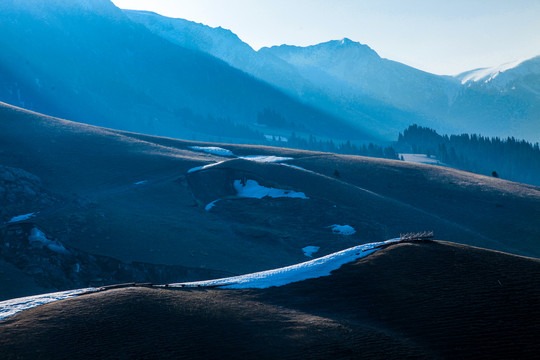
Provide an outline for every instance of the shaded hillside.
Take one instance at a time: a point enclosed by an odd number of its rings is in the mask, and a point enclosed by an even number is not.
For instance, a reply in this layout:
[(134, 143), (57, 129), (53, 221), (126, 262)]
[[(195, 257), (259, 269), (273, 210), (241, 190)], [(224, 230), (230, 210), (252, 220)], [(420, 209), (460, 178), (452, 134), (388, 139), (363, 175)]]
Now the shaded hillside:
[[(245, 141), (261, 141), (263, 129), (256, 127), (257, 113), (267, 108), (273, 109), (289, 120), (293, 127), (288, 130), (355, 140), (364, 140), (370, 138), (361, 128), (347, 125), (342, 120), (300, 103), (269, 85), (250, 76), (205, 53), (181, 47), (153, 34), (144, 27), (133, 22), (108, 0), (80, 1), (11, 0), (0, 3), (0, 10), (5, 20), (0, 23), (0, 46), (3, 50), (0, 56), (0, 100), (29, 109), (86, 123), (132, 131), (187, 138), (221, 138)], [(237, 134), (230, 134), (227, 129), (242, 124)]]
[[(433, 230), (438, 236), (464, 243), (538, 257), (540, 253), (539, 244), (540, 191), (535, 187), (439, 167), (378, 159), (257, 146), (198, 143), (104, 129), (53, 118), (4, 105), (0, 109), (0, 164), (21, 174), (20, 178), (2, 179), (11, 184), (22, 184), (30, 178), (34, 181), (29, 188), (35, 196), (20, 191), (3, 204), (0, 222), (8, 230), (18, 223), (8, 223), (15, 216), (34, 213), (25, 223), (40, 229), (49, 238), (65, 246), (86, 253), (110, 257), (121, 261), (215, 269), (232, 273), (246, 273), (285, 266), (309, 259), (302, 249), (308, 246), (320, 247), (316, 257), (359, 244), (381, 241), (409, 231)], [(251, 198), (239, 196), (238, 183), (255, 180), (260, 187), (303, 193), (309, 199), (280, 197)], [(351, 236), (332, 232), (332, 225), (348, 225), (356, 230)], [(220, 155), (205, 152), (209, 146), (221, 146)], [(268, 158), (248, 158), (254, 155), (275, 156)]]
[(202, 24), (182, 19), (166, 17), (149, 11), (122, 10), (132, 21), (143, 25), (155, 34), (183, 47), (207, 53), (220, 59), (232, 66), (278, 87), (296, 96), (314, 91), (310, 86), (293, 66), (274, 56), (267, 56), (256, 51), (231, 31), (220, 27), (215, 28)]
[(459, 242), (495, 249), (504, 250), (501, 246), (505, 244), (513, 249), (508, 251), (518, 254), (537, 257), (539, 255), (524, 249), (538, 249), (537, 220), (540, 216), (540, 189), (535, 186), (521, 184), (444, 167), (387, 160), (346, 156), (316, 156), (297, 160), (297, 164), (330, 177), (337, 169), (341, 175), (340, 180), (423, 210), (430, 214), (452, 222), (459, 227), (471, 229), (486, 236), (482, 241), (482, 237), (460, 239)]
[(110, 257), (91, 254), (78, 250), (66, 245), (42, 232), (39, 228), (30, 222), (20, 222), (6, 226), (0, 226), (0, 237), (4, 246), (0, 246), (0, 259), (4, 259), (2, 266), (7, 268), (1, 271), (2, 281), (0, 296), (0, 301), (17, 297), (40, 294), (47, 289), (70, 289), (86, 287), (97, 287), (121, 283), (166, 283), (182, 281), (195, 281), (218, 277), (231, 276), (231, 273), (202, 268), (190, 268), (178, 265), (166, 265), (135, 262), (123, 262)]
[(511, 358), (534, 359), (540, 350), (536, 337), (540, 315), (540, 277), (533, 275), (540, 273), (540, 263), (536, 260), (442, 242), (395, 245), (340, 268), (329, 276), (261, 290), (189, 289), (173, 290), (145, 288), (130, 288), (105, 291), (44, 305), (21, 313), (0, 322), (0, 348), (6, 359), (61, 358), (146, 358), (150, 359), (187, 358), (340, 358), (400, 359), (407, 358), (474, 359)]

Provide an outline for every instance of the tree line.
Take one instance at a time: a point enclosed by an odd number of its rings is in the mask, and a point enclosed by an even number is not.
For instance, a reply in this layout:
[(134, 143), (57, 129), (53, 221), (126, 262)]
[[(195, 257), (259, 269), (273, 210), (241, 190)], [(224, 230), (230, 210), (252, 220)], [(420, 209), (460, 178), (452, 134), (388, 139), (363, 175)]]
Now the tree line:
[(336, 142), (333, 140), (328, 140), (318, 139), (311, 134), (309, 138), (299, 137), (293, 132), (286, 143), (282, 143), (278, 146), (293, 148), (334, 153), (372, 157), (392, 159), (398, 160), (399, 156), (392, 146), (383, 146), (372, 143), (359, 145), (353, 144), (349, 140), (341, 142)]
[(447, 135), (440, 135), (433, 129), (416, 125), (411, 125), (404, 132), (399, 134), (396, 149), (403, 153), (409, 152), (434, 156), (444, 164), (460, 169), (477, 173), (540, 186), (540, 149), (538, 143), (534, 144), (511, 137), (506, 138), (492, 137), (487, 137), (475, 134)]

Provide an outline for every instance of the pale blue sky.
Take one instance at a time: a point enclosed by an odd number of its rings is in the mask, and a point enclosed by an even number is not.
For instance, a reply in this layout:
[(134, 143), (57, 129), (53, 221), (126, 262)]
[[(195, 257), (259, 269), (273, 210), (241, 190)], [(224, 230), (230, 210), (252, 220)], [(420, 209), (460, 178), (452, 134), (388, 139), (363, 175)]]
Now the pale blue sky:
[(215, 27), (220, 26), (231, 30), (255, 49), (265, 46), (288, 44), (306, 46), (333, 39), (350, 38), (370, 46), (383, 57), (402, 62), (420, 69), (440, 74), (454, 74), (480, 67), (496, 66), (508, 62), (540, 55), (540, 0), (368, 0), (152, 0), (112, 0), (116, 5), (122, 8), (151, 10), (163, 15), (191, 20)]

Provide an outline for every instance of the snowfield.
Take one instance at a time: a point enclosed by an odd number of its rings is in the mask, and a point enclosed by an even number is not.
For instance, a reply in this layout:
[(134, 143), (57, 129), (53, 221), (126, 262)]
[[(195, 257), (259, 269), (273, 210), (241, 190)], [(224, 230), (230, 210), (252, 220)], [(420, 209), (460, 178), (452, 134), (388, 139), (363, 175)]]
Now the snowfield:
[(527, 60), (519, 60), (512, 62), (506, 63), (499, 66), (488, 68), (484, 68), (472, 70), (464, 73), (457, 76), (461, 81), (462, 84), (466, 84), (468, 82), (478, 82), (483, 81), (487, 83), (494, 79), (502, 73), (515, 68)]
[(309, 171), (311, 172), (310, 170), (306, 170), (306, 169), (299, 166), (294, 165), (290, 164), (282, 163), (281, 165), (297, 169), (305, 171)]
[(255, 155), (237, 156), (230, 150), (219, 147), (209, 147), (191, 146), (190, 149), (203, 152), (209, 153), (214, 155), (240, 158), (246, 160), (258, 162), (269, 163), (274, 163), (281, 162), (294, 159), (290, 157), (282, 157), (270, 155)]
[[(265, 187), (258, 184), (258, 182), (254, 180), (246, 180), (244, 184), (241, 180), (234, 180), (233, 186), (237, 193), (237, 196), (243, 198), (251, 198), (262, 199), (266, 197), (275, 198), (289, 198), (310, 199), (302, 192), (297, 192), (292, 190), (288, 190)], [(205, 207), (205, 211), (210, 211), (216, 204), (216, 203), (223, 199), (218, 199), (208, 203)]]
[[(208, 148), (203, 148), (207, 150), (201, 150), (207, 152), (212, 153), (216, 155), (225, 156), (236, 157), (240, 159), (262, 163), (280, 163), (284, 161), (293, 160), (293, 158), (289, 157), (282, 157), (270, 155), (258, 155), (236, 156), (229, 150), (224, 149), (216, 147), (210, 147)], [(223, 163), (225, 161), (221, 161), (209, 164), (192, 168), (188, 170), (188, 173), (191, 173), (209, 168), (216, 165)], [(283, 165), (293, 166), (294, 165), (282, 164)], [(195, 148), (204, 149), (198, 147), (191, 147)], [(208, 149), (213, 149), (209, 151)]]

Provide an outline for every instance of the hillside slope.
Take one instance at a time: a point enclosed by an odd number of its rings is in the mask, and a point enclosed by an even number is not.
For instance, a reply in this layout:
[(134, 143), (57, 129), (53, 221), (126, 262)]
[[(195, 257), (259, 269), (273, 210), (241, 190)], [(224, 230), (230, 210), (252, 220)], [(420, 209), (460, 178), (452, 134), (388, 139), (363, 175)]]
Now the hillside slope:
[[(110, 257), (119, 261), (184, 266), (201, 269), (208, 268), (237, 274), (275, 268), (300, 262), (308, 258), (302, 249), (311, 245), (320, 249), (313, 256), (325, 255), (354, 245), (385, 240), (405, 232), (433, 230), (439, 237), (459, 242), (531, 256), (539, 257), (540, 209), (540, 190), (535, 187), (440, 167), (378, 159), (257, 146), (198, 143), (124, 132), (84, 125), (41, 115), (6, 105), (0, 105), (0, 200), (3, 204), (0, 213), (2, 241), (5, 251), (10, 249), (6, 244), (30, 244), (28, 240), (35, 228), (44, 233), (49, 244), (59, 244), (83, 253)], [(270, 187), (283, 196), (289, 192), (302, 193), (304, 197), (264, 197)], [(242, 183), (257, 184), (258, 195), (252, 198)], [(346, 235), (334, 230), (334, 225), (349, 225), (354, 231)], [(33, 213), (24, 221), (12, 222), (13, 217)], [(25, 270), (36, 279), (36, 263)], [(67, 289), (56, 283), (58, 289)]]
[(23, 312), (0, 322), (0, 349), (6, 359), (61, 358), (79, 359), (93, 357), (104, 359), (142, 357), (150, 359), (195, 358), (341, 358), (400, 359), (407, 358), (446, 359), (535, 358), (540, 350), (536, 337), (540, 315), (540, 276), (540, 263), (536, 260), (444, 242), (393, 245), (374, 254), (343, 266), (328, 276), (271, 288), (236, 290), (200, 288), (179, 290), (144, 288), (129, 288), (105, 291), (48, 304)]

